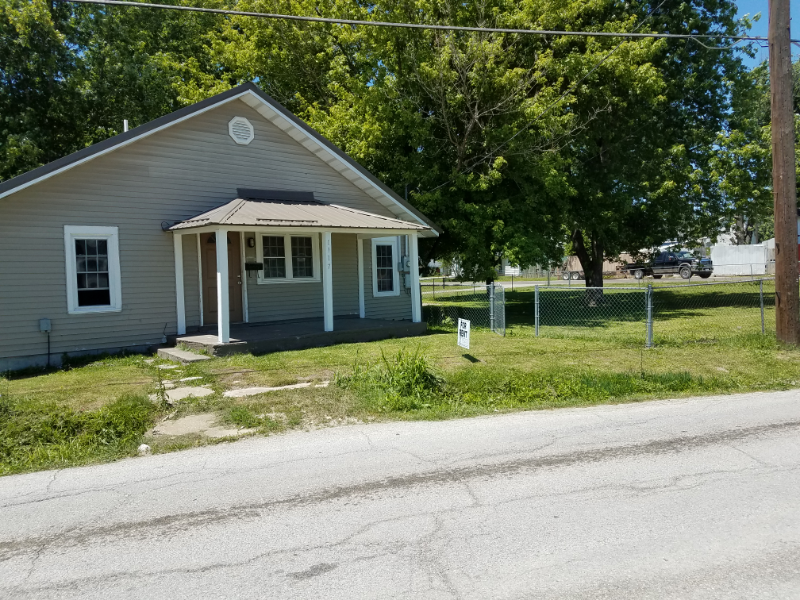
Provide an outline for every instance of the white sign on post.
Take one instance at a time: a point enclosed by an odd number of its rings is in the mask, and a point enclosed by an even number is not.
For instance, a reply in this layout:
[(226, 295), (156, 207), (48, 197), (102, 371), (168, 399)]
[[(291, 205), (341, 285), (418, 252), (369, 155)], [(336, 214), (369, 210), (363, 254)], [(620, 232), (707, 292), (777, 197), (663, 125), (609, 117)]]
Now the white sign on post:
[(458, 337), (457, 342), (458, 346), (466, 349), (470, 349), (470, 322), (469, 320), (458, 318)]

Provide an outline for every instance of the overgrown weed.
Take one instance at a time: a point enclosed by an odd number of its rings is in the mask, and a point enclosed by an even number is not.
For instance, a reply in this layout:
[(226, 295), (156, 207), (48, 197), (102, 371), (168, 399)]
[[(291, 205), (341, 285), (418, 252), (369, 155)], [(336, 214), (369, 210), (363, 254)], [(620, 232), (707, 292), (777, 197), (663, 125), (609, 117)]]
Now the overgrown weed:
[(417, 347), (413, 352), (401, 347), (395, 356), (388, 359), (382, 349), (380, 359), (371, 363), (363, 364), (356, 360), (350, 375), (336, 374), (335, 383), (340, 387), (357, 391), (366, 403), (381, 412), (407, 411), (430, 406), (443, 392), (443, 377), (435, 371), (429, 359)]
[(3, 399), (0, 414), (0, 475), (37, 469), (58, 468), (102, 460), (109, 460), (133, 454), (144, 432), (154, 423), (158, 408), (143, 395), (126, 394), (114, 401), (94, 411), (78, 412), (66, 407), (53, 404), (41, 404), (27, 400)]

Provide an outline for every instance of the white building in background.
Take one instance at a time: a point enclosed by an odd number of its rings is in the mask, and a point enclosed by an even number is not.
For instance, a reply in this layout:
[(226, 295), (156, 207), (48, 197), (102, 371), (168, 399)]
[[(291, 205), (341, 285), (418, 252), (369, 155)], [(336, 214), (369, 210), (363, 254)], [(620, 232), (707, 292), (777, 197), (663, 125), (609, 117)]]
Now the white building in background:
[(745, 275), (764, 275), (774, 271), (774, 266), (770, 269), (771, 264), (774, 265), (774, 241), (771, 249), (766, 243), (762, 244), (740, 245), (716, 244), (711, 247), (710, 254), (714, 269), (714, 276)]

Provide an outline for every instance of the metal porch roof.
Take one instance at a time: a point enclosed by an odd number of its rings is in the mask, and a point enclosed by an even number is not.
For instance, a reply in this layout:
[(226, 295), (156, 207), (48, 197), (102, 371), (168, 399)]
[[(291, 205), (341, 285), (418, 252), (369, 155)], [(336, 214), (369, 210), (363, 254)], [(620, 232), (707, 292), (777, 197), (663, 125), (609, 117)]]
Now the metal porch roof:
[(422, 231), (431, 229), (420, 224), (382, 216), (334, 204), (326, 204), (312, 200), (275, 200), (238, 198), (230, 202), (170, 227), (174, 231), (217, 225), (223, 226), (288, 227), (330, 229), (358, 229), (413, 230)]

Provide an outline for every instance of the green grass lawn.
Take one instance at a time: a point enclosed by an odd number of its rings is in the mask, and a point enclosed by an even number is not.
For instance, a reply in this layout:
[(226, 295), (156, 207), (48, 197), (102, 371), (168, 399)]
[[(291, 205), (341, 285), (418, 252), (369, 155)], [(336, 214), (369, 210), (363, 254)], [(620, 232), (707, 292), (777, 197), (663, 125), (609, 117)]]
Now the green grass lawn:
[[(160, 418), (212, 412), (222, 421), (268, 434), (290, 429), (394, 419), (441, 419), (493, 413), (719, 393), (800, 387), (800, 351), (779, 347), (772, 334), (760, 335), (760, 308), (751, 288), (727, 288), (711, 293), (695, 288), (658, 291), (654, 297), (654, 349), (644, 349), (643, 294), (608, 288), (600, 302), (587, 302), (586, 290), (576, 289), (550, 299), (542, 292), (540, 337), (534, 336), (532, 289), (507, 292), (507, 334), (504, 338), (481, 327), (473, 328), (470, 351), (458, 348), (453, 328), (434, 327), (423, 337), (270, 354), (223, 357), (170, 370), (156, 369), (163, 362), (145, 356), (106, 357), (62, 371), (13, 375), (0, 380), (0, 474), (105, 461), (132, 455), (143, 438), (158, 452), (214, 442), (196, 435), (157, 440), (144, 435)], [(172, 407), (147, 398), (158, 391), (160, 379), (201, 378), (190, 385), (210, 385), (215, 394), (199, 399), (191, 398)], [(293, 384), (300, 381), (331, 382), (329, 386), (278, 391), (242, 399), (222, 398), (226, 389)], [(774, 311), (769, 301), (765, 311), (768, 333), (774, 325)], [(471, 304), (474, 299), (453, 297), (443, 305)]]

